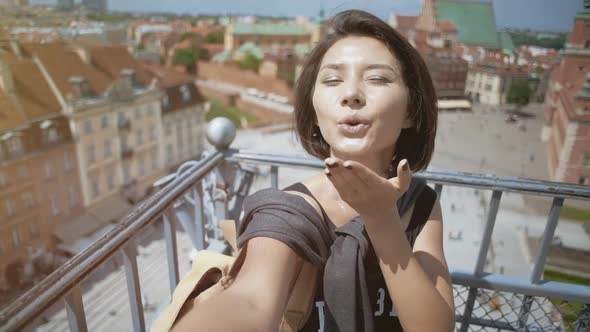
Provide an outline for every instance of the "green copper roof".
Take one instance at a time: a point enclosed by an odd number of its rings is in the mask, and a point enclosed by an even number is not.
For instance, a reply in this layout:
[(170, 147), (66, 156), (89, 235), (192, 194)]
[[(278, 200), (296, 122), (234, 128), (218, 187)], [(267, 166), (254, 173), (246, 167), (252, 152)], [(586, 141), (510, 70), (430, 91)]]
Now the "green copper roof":
[(257, 35), (304, 35), (309, 34), (304, 27), (299, 25), (275, 24), (254, 24), (240, 23), (232, 24), (233, 32), (234, 34)]
[(458, 41), (467, 45), (480, 46), (487, 48), (500, 49), (502, 48), (496, 25), (493, 6), (491, 2), (481, 2), (454, 0), (437, 0), (435, 3), (436, 14), (438, 22), (449, 20), (456, 26), (459, 32), (457, 37)]
[(502, 50), (512, 54), (514, 50), (514, 45), (511, 37), (509, 33), (507, 32), (498, 32), (498, 38), (499, 38)]
[(245, 44), (240, 47), (240, 48), (236, 50), (235, 55), (237, 57), (241, 57), (248, 53), (252, 54), (253, 55), (258, 59), (260, 59), (264, 58), (264, 54), (263, 50), (259, 47), (252, 43), (245, 43)]

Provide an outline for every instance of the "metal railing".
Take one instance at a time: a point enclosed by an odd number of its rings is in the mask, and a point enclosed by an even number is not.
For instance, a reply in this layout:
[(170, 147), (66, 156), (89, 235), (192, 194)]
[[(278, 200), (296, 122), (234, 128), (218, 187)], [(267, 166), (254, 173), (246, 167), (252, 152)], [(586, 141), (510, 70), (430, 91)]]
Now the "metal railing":
[[(204, 249), (223, 251), (227, 250), (215, 221), (229, 218), (237, 220), (243, 199), (247, 196), (256, 172), (249, 165), (263, 165), (270, 168), (270, 186), (278, 188), (279, 168), (324, 168), (320, 160), (237, 151), (228, 148), (235, 134), (229, 123), (221, 121), (209, 124), (207, 136), (219, 151), (204, 156), (201, 160), (189, 162), (181, 166), (177, 172), (160, 180), (157, 184), (161, 189), (132, 212), (114, 228), (65, 264), (0, 313), (0, 331), (21, 331), (35, 325), (38, 318), (54, 304), (63, 300), (70, 331), (88, 331), (81, 286), (82, 281), (106, 261), (117, 254), (122, 255), (133, 330), (144, 332), (147, 328), (143, 310), (142, 293), (138, 269), (136, 238), (140, 231), (157, 220), (162, 220), (164, 227), (170, 296), (180, 279), (176, 235), (176, 228), (179, 224), (189, 236), (193, 247), (197, 250)], [(455, 172), (429, 171), (415, 174), (433, 184), (436, 192), (441, 196), (443, 186), (475, 188), (491, 191), (487, 220), (473, 271), (451, 271), (456, 302), (457, 331), (493, 329), (511, 331), (587, 331), (590, 320), (590, 287), (558, 282), (542, 280), (542, 274), (564, 199), (590, 200), (590, 187), (542, 181)], [(553, 201), (540, 245), (535, 256), (533, 269), (529, 279), (483, 272), (502, 195), (507, 192), (552, 197)], [(221, 189), (213, 183), (213, 212), (203, 199), (208, 196), (203, 183), (212, 174), (216, 174)]]

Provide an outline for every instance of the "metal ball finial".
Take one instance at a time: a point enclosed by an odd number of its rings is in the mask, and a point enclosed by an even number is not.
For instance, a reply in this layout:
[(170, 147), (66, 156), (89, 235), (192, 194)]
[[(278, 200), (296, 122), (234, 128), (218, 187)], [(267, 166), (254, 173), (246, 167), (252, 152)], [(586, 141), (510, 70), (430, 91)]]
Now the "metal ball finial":
[(229, 148), (234, 139), (236, 135), (236, 128), (234, 124), (227, 118), (223, 117), (217, 117), (210, 121), (207, 126), (206, 133), (207, 140), (211, 144), (219, 151), (225, 150)]

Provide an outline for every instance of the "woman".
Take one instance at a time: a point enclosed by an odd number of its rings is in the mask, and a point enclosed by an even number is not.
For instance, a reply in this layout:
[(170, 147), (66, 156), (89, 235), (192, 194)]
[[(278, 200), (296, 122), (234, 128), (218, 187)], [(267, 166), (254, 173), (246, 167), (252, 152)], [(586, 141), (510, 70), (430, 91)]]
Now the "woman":
[[(320, 267), (323, 275), (316, 289), (315, 305), (302, 331), (452, 331), (454, 324), (454, 308), (452, 287), (442, 245), (442, 213), (434, 191), (412, 177), (412, 171), (425, 170), (432, 155), (436, 130), (436, 98), (431, 79), (422, 58), (405, 39), (380, 19), (363, 11), (347, 11), (337, 14), (328, 24), (328, 33), (308, 56), (296, 88), (295, 112), (297, 131), (304, 148), (311, 154), (325, 160), (325, 172), (282, 190), (265, 189), (248, 197), (244, 205), (244, 218), (240, 226), (239, 244), (244, 250), (245, 260), (230, 287), (195, 311), (202, 331), (277, 331), (291, 288), (303, 261), (311, 262)], [(322, 210), (321, 218), (305, 211), (311, 205)], [(286, 191), (303, 193), (304, 199)]]

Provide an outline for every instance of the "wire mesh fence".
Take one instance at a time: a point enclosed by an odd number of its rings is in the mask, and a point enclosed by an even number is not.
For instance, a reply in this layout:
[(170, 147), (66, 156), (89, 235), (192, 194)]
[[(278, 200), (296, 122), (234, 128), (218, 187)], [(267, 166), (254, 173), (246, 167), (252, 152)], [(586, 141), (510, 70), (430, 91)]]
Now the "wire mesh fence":
[[(525, 295), (480, 288), (476, 290), (475, 300), (467, 331), (507, 331), (530, 332), (545, 331), (590, 332), (590, 304), (584, 304), (542, 297), (533, 297)], [(470, 288), (466, 286), (454, 285), (455, 303), (457, 319), (456, 331), (460, 331), (461, 323), (467, 305)]]

